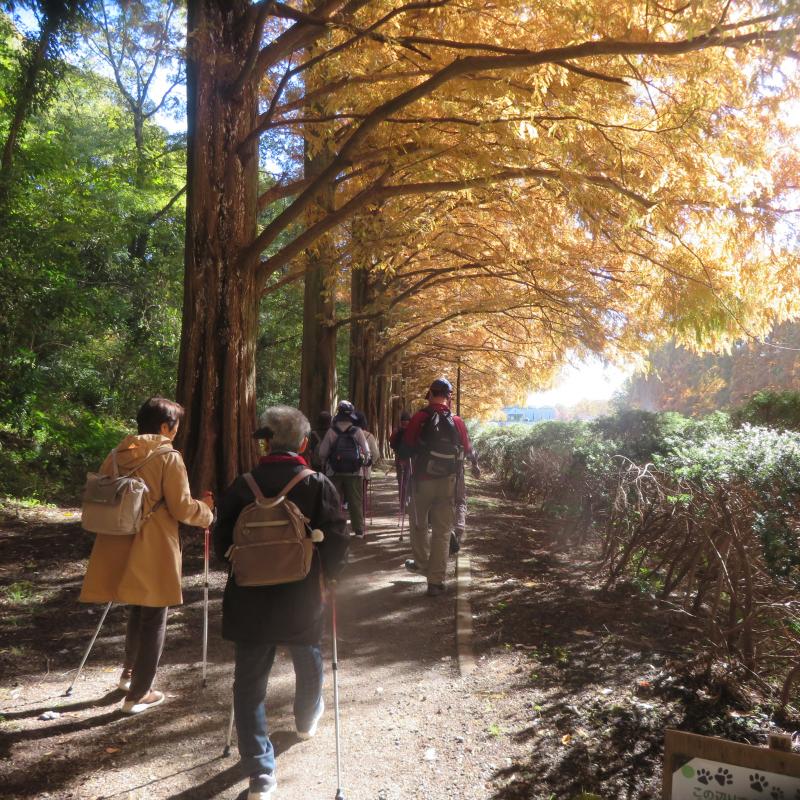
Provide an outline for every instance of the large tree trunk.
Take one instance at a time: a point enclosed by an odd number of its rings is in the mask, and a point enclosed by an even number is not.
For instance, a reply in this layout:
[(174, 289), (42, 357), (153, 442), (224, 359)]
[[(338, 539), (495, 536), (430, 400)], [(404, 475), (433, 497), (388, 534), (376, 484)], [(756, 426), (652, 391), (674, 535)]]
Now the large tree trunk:
[(242, 153), (239, 144), (255, 126), (258, 108), (255, 82), (248, 81), (237, 98), (230, 97), (230, 88), (244, 62), (253, 31), (246, 0), (189, 0), (187, 76), (188, 136), (187, 214), (183, 325), (177, 395), (187, 412), (179, 435), (194, 491), (224, 487), (239, 473), (252, 468), (256, 455), (252, 434), (255, 417), (255, 346), (258, 324), (259, 292), (255, 277), (255, 262), (243, 255), (256, 234), (258, 161), (256, 142)]
[(350, 324), (349, 383), (349, 398), (357, 408), (364, 411), (368, 418), (368, 422), (373, 426), (375, 421), (371, 416), (368, 408), (371, 385), (371, 364), (374, 346), (371, 321), (355, 319), (364, 310), (371, 301), (369, 272), (365, 269), (353, 269), (351, 273), (351, 303), (350, 313), (353, 318)]
[[(337, 379), (335, 309), (335, 288), (333, 284), (337, 271), (338, 258), (333, 238), (329, 235), (321, 238), (306, 255), (300, 397), (300, 408), (313, 424), (321, 411), (332, 411), (336, 401)], [(305, 177), (312, 178), (320, 174), (329, 163), (333, 155), (332, 147), (323, 146), (319, 151), (309, 157), (307, 146), (305, 164)], [(307, 223), (311, 224), (334, 209), (334, 187), (330, 185), (323, 190), (307, 216)]]
[(336, 255), (324, 243), (316, 255), (310, 256), (305, 275), (300, 401), (300, 408), (313, 424), (321, 410), (332, 411), (336, 401), (336, 389), (337, 383), (335, 309), (333, 294), (325, 284), (332, 270), (330, 259)]

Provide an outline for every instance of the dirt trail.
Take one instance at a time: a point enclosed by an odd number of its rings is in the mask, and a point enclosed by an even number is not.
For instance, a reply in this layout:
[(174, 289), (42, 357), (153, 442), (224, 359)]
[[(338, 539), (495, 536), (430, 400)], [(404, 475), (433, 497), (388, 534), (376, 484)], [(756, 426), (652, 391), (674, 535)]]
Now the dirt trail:
[[(459, 676), (455, 643), (455, 581), (443, 598), (424, 597), (425, 580), (402, 569), (409, 544), (398, 542), (392, 477), (377, 481), (374, 522), (366, 542), (353, 541), (351, 564), (339, 590), (339, 638), (344, 790), (347, 800), (532, 800), (659, 797), (662, 730), (667, 725), (754, 742), (764, 741), (769, 725), (766, 715), (748, 709), (684, 675), (691, 652), (689, 634), (665, 608), (633, 589), (609, 596), (592, 579), (591, 551), (566, 544), (559, 525), (540, 519), (487, 482), (471, 485), (468, 549), (473, 567), (472, 596), (477, 668), (469, 677)], [(184, 565), (185, 604), (171, 615), (165, 652), (157, 680), (169, 702), (134, 719), (119, 714), (121, 693), (115, 690), (124, 630), (124, 608), (113, 608), (72, 698), (61, 697), (99, 618), (75, 602), (91, 541), (62, 509), (0, 524), (0, 798), (228, 799), (245, 796), (235, 757), (221, 758), (231, 698), (232, 647), (218, 637), (223, 573), (212, 573), (208, 689), (201, 689), (202, 547), (198, 539), (186, 545)], [(276, 751), (279, 789), (275, 800), (333, 800), (336, 788), (330, 646), (325, 640), (327, 711), (313, 740), (300, 743), (294, 734), (291, 713), (293, 678), (289, 657), (279, 655), (268, 689), (267, 711)], [(54, 720), (38, 719), (50, 709), (62, 714)]]
[[(54, 520), (4, 526), (4, 586), (27, 580), (54, 590), (15, 619), (17, 630), (3, 626), (4, 647), (25, 648), (24, 663), (10, 664), (15, 674), (0, 687), (2, 796), (68, 798), (236, 798), (243, 788), (234, 757), (221, 758), (230, 699), (232, 648), (218, 637), (222, 572), (212, 575), (208, 688), (203, 692), (200, 679), (202, 600), (201, 579), (202, 559), (196, 542), (186, 548), (184, 606), (172, 613), (165, 652), (156, 684), (169, 696), (164, 706), (132, 719), (118, 713), (121, 693), (114, 691), (124, 628), (124, 609), (112, 609), (72, 698), (60, 697), (71, 677), (63, 672), (76, 665), (98, 617), (74, 602), (90, 543), (56, 511)], [(391, 479), (379, 481), (374, 498), (376, 513), (366, 542), (353, 541), (351, 564), (339, 590), (339, 643), (344, 785), (346, 798), (487, 798), (491, 793), (489, 782), (498, 765), (506, 765), (503, 742), (490, 732), (482, 710), (497, 681), (494, 672), (481, 667), (471, 679), (460, 679), (455, 655), (454, 584), (444, 598), (426, 598), (424, 580), (401, 568), (409, 545), (398, 541)], [(293, 680), (289, 658), (279, 656), (268, 690), (268, 716), (278, 756), (279, 799), (333, 798), (336, 789), (332, 685), (326, 664), (326, 712), (315, 740), (300, 743), (293, 734), (291, 711)], [(11, 553), (24, 549), (23, 562), (38, 569), (25, 572)], [(37, 719), (49, 709), (62, 715), (53, 721)]]

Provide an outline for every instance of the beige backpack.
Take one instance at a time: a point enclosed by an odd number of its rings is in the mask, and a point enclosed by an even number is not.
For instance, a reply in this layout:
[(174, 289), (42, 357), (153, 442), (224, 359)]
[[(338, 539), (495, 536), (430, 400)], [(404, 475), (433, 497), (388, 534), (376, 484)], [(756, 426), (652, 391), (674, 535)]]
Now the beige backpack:
[(149, 491), (145, 481), (135, 475), (148, 461), (158, 455), (167, 453), (173, 450), (172, 445), (162, 445), (152, 452), (136, 467), (124, 475), (120, 474), (117, 462), (117, 449), (112, 450), (112, 476), (88, 472), (83, 495), (81, 523), (82, 528), (89, 532), (108, 535), (125, 536), (135, 535), (142, 527), (146, 521), (163, 503), (163, 499), (159, 500), (145, 516), (143, 512), (145, 496)]
[(254, 501), (242, 510), (234, 526), (233, 543), (226, 554), (231, 563), (235, 580), (238, 586), (266, 586), (294, 582), (304, 579), (310, 572), (315, 542), (322, 541), (323, 535), (321, 531), (310, 531), (307, 519), (293, 502), (287, 499), (288, 492), (302, 480), (315, 473), (312, 469), (302, 469), (281, 491), (277, 497), (265, 498), (250, 472), (243, 476), (254, 496)]

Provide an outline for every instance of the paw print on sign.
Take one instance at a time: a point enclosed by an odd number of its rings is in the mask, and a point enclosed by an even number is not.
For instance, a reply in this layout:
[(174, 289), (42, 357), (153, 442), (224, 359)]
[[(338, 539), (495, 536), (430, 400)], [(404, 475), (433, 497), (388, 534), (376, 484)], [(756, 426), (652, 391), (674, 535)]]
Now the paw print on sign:
[(729, 769), (723, 768), (718, 768), (716, 775), (714, 777), (717, 782), (722, 786), (728, 785), (733, 783), (733, 777)]
[(713, 777), (712, 773), (708, 770), (704, 768), (700, 768), (697, 772), (697, 780), (704, 785), (708, 785), (712, 781)]
[(754, 791), (763, 792), (769, 785), (769, 783), (765, 776), (761, 775), (758, 772), (753, 774), (749, 775), (750, 786)]
[(772, 800), (782, 800), (785, 796), (783, 790), (779, 787), (774, 787), (771, 791), (771, 796)]

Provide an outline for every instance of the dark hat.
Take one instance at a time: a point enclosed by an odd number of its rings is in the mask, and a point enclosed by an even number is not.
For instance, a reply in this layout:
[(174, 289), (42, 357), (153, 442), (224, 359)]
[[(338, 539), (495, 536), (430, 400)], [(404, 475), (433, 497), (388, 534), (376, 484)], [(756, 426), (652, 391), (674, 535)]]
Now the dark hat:
[(434, 380), (431, 384), (429, 390), (431, 394), (441, 395), (446, 394), (448, 395), (452, 393), (453, 388), (450, 382), (446, 378), (442, 377)]
[(337, 407), (337, 414), (341, 414), (351, 416), (354, 414), (355, 410), (353, 404), (346, 400), (342, 400), (344, 401), (340, 401)]
[(262, 440), (269, 440), (273, 437), (274, 433), (265, 423), (266, 413), (261, 416), (259, 421), (262, 425), (256, 429), (252, 435), (252, 438)]

